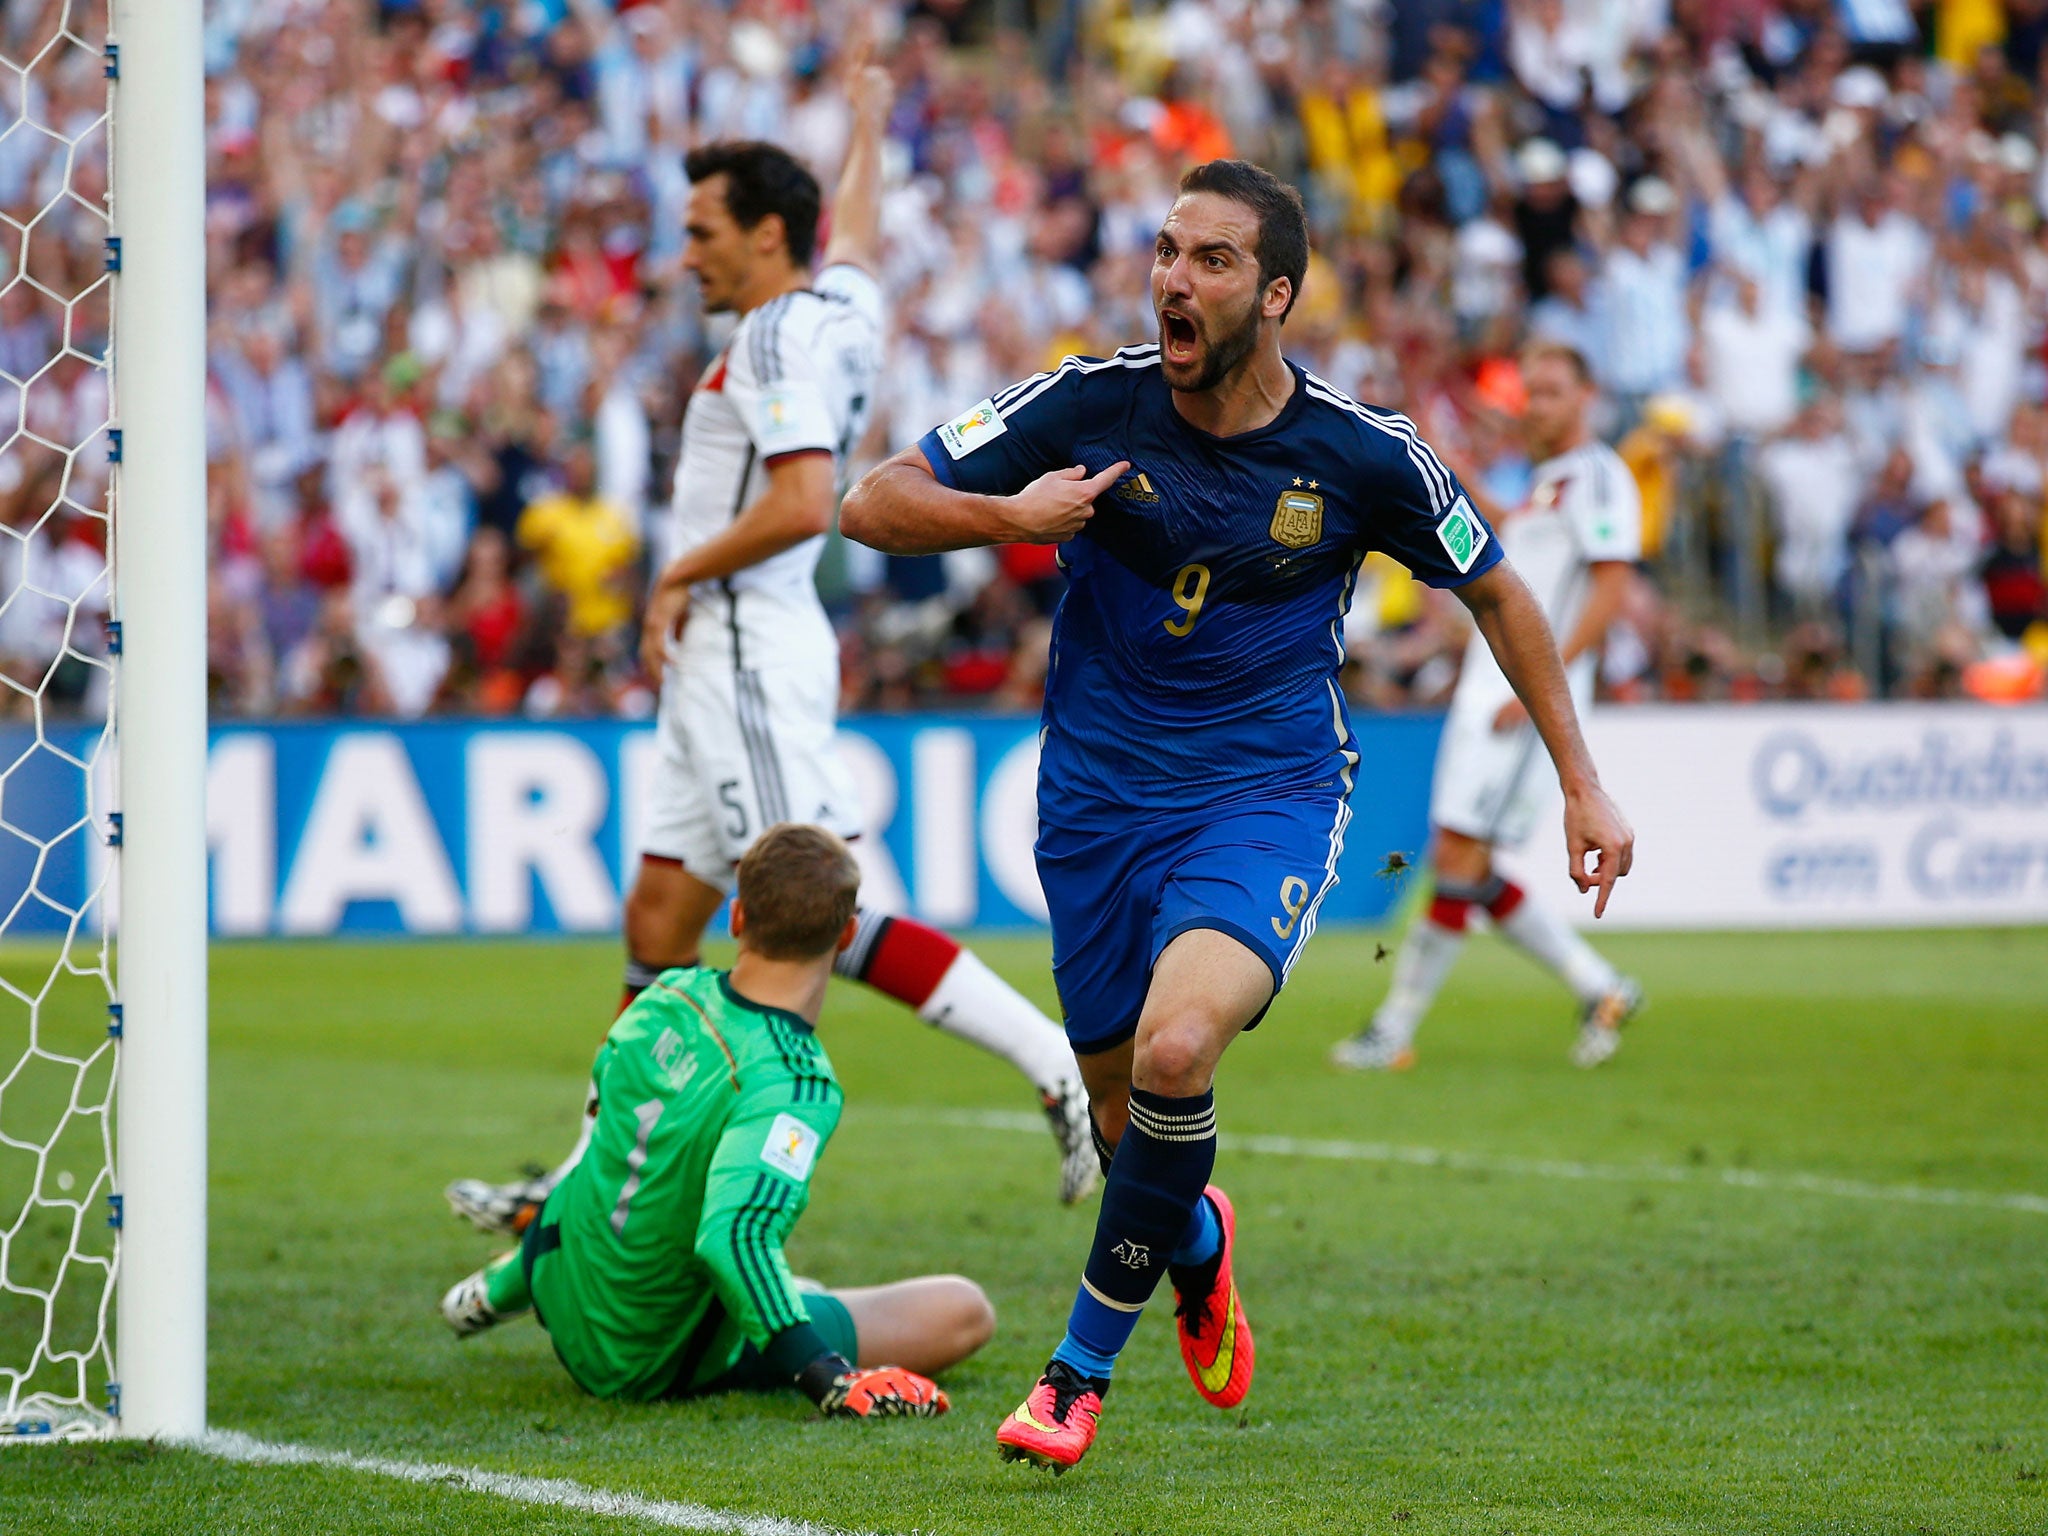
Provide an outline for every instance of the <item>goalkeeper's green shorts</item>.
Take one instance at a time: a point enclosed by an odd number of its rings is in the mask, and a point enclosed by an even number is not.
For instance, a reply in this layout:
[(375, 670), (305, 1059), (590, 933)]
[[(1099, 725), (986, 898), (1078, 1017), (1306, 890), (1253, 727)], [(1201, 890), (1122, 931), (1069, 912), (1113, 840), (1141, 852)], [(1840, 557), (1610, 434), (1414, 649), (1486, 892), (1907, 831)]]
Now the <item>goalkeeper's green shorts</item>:
[[(666, 1396), (679, 1397), (739, 1390), (770, 1391), (791, 1387), (789, 1379), (773, 1371), (758, 1349), (748, 1342), (728, 1371), (701, 1386), (671, 1390)], [(810, 1292), (803, 1297), (812, 1325), (831, 1349), (856, 1365), (859, 1359), (857, 1330), (847, 1306), (829, 1293)]]
[[(598, 1391), (592, 1381), (631, 1377), (633, 1385), (606, 1394), (639, 1401), (738, 1390), (780, 1390), (794, 1384), (769, 1369), (759, 1350), (747, 1340), (709, 1287), (687, 1310), (698, 1318), (694, 1326), (682, 1332), (660, 1331), (622, 1339), (614, 1331), (592, 1328), (579, 1313), (579, 1282), (589, 1275), (560, 1240), (559, 1228), (531, 1223), (520, 1247), (537, 1318), (549, 1333), (558, 1358), (585, 1390)], [(806, 1290), (803, 1300), (812, 1324), (831, 1349), (858, 1363), (858, 1334), (847, 1306), (827, 1292)]]

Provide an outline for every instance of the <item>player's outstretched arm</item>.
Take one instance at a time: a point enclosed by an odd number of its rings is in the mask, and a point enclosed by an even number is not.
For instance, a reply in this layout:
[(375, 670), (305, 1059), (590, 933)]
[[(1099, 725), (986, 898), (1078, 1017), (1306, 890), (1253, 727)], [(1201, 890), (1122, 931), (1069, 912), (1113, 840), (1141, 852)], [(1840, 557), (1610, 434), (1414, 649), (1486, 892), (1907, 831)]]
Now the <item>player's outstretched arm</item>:
[[(1597, 889), (1595, 917), (1602, 916), (1614, 885), (1632, 866), (1633, 830), (1601, 786), (1583, 738), (1556, 643), (1537, 599), (1505, 559), (1456, 589), (1537, 728), (1556, 767), (1565, 796), (1565, 828), (1571, 877), (1582, 893)], [(1590, 876), (1585, 867), (1588, 853), (1597, 856)]]
[(1002, 543), (1064, 543), (1079, 533), (1093, 515), (1093, 502), (1131, 467), (1121, 460), (1092, 476), (1080, 465), (1047, 472), (1010, 497), (957, 491), (938, 481), (922, 451), (913, 445), (873, 468), (848, 494), (841, 507), (841, 531), (848, 537), (887, 553), (906, 555), (927, 554)]
[(831, 234), (823, 258), (823, 265), (851, 264), (879, 278), (882, 264), (880, 225), (883, 141), (889, 112), (894, 98), (893, 82), (884, 68), (863, 61), (852, 70), (847, 87), (854, 120), (833, 205)]

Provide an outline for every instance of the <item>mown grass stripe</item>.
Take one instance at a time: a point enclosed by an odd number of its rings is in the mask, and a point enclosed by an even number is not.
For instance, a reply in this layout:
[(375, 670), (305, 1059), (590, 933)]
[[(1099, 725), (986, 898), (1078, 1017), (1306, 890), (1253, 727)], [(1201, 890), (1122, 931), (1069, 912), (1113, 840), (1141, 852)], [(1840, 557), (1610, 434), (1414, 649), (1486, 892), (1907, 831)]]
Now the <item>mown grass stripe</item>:
[[(1541, 1179), (1621, 1183), (1640, 1182), (1726, 1187), (1905, 1204), (2004, 1210), (2048, 1216), (2048, 1196), (2025, 1192), (1972, 1190), (1929, 1186), (1884, 1184), (1793, 1170), (1779, 1171), (1652, 1164), (1603, 1164), (1528, 1158), (1394, 1144), (1223, 1132), (1217, 1138), (1220, 1150), (1294, 1158), (1390, 1164)], [(990, 1110), (892, 1108), (854, 1110), (855, 1116), (991, 1131), (1044, 1133), (1043, 1118), (1020, 1112)]]
[(492, 1496), (526, 1504), (635, 1521), (664, 1528), (740, 1536), (856, 1536), (851, 1532), (806, 1521), (720, 1510), (696, 1503), (665, 1500), (598, 1489), (568, 1479), (531, 1477), (441, 1463), (413, 1462), (284, 1443), (267, 1442), (236, 1431), (214, 1430), (178, 1444), (204, 1454), (240, 1464), (262, 1466), (320, 1466)]

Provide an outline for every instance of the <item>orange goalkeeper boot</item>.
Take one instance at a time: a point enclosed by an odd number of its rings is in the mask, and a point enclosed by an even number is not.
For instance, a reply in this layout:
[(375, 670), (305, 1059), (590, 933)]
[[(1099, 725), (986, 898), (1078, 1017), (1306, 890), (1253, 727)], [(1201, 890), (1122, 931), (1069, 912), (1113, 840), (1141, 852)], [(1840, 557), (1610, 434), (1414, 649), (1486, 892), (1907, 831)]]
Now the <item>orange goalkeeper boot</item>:
[(1062, 1360), (1054, 1359), (1022, 1403), (997, 1430), (998, 1455), (1005, 1461), (1027, 1461), (1060, 1475), (1080, 1462), (1094, 1440), (1108, 1380), (1081, 1376)]
[(1170, 1272), (1174, 1284), (1176, 1324), (1182, 1359), (1198, 1393), (1208, 1402), (1223, 1409), (1238, 1406), (1248, 1393), (1254, 1370), (1254, 1339), (1233, 1278), (1235, 1211), (1225, 1192), (1212, 1184), (1203, 1193), (1216, 1209), (1222, 1233), (1221, 1247), (1208, 1263)]

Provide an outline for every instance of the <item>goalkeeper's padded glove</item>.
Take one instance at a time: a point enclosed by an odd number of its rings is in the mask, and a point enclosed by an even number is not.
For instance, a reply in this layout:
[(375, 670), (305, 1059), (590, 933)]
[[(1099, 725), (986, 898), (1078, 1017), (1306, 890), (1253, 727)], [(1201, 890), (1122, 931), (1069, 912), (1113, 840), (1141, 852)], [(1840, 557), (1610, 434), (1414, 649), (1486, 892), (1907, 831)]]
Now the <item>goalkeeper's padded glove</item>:
[(931, 1417), (947, 1412), (951, 1404), (945, 1393), (932, 1380), (894, 1365), (860, 1370), (835, 1360), (840, 1367), (813, 1397), (821, 1411), (830, 1416), (868, 1418), (893, 1417)]

